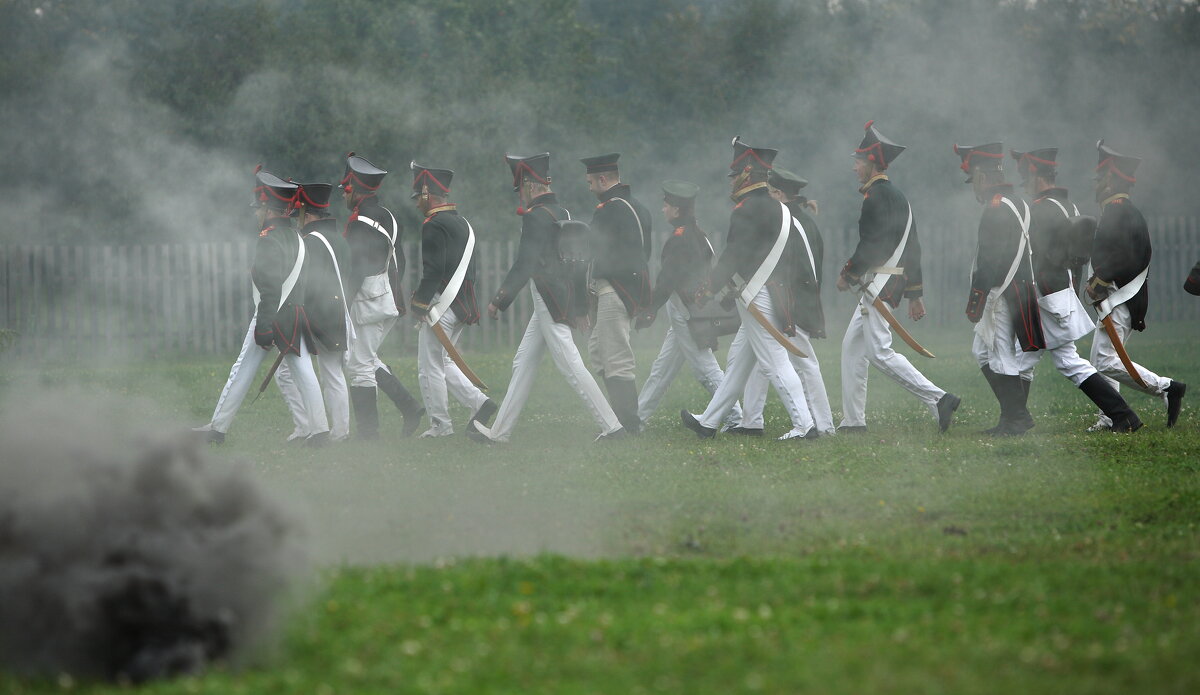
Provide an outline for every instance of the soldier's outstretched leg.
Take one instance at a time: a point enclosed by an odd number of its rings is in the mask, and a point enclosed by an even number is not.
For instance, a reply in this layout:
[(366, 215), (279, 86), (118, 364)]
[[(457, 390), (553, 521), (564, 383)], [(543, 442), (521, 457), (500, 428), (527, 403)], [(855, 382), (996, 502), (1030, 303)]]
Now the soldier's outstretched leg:
[(619, 421), (628, 434), (636, 435), (640, 433), (641, 420), (638, 415), (638, 396), (636, 382), (632, 379), (611, 378), (605, 377), (605, 382), (609, 397), (609, 401)]
[(1096, 373), (1089, 377), (1079, 385), (1080, 389), (1096, 404), (1112, 424), (1110, 430), (1116, 432), (1134, 432), (1142, 426), (1142, 422), (1116, 390), (1103, 375)]
[(423, 405), (415, 398), (411, 394), (386, 365), (375, 370), (375, 378), (378, 386), (392, 401), (400, 411), (404, 419), (403, 436), (410, 436), (419, 428), (422, 416), (425, 412)]
[(357, 439), (370, 440), (378, 439), (378, 416), (376, 387), (349, 386), (349, 392), (355, 418), (356, 432)]

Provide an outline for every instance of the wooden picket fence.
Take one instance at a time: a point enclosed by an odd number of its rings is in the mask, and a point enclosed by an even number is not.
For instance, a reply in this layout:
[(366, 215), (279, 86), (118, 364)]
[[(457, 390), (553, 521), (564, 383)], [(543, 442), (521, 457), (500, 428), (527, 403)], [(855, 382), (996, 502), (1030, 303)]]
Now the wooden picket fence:
[[(249, 276), (254, 244), (249, 241), (137, 245), (0, 245), (0, 326), (9, 337), (10, 351), (26, 355), (68, 356), (86, 353), (231, 353), (238, 349), (253, 311)], [(1155, 253), (1151, 273), (1151, 323), (1200, 319), (1200, 299), (1184, 293), (1180, 285), (1200, 255), (1200, 221), (1196, 218), (1152, 218), (1150, 224)], [(921, 229), (925, 292), (930, 324), (950, 326), (963, 321), (974, 240), (955, 229)], [(856, 242), (856, 229), (825, 229), (825, 307), (830, 338), (839, 337), (852, 311), (854, 296), (833, 290), (833, 279)], [(526, 291), (497, 322), (484, 317), (479, 325), (464, 332), (463, 349), (513, 349), (519, 341), (533, 306)], [(482, 241), (477, 245), (478, 299), (484, 307), (511, 265), (516, 251), (516, 241)], [(388, 342), (415, 351), (415, 329), (411, 320), (401, 319)], [(417, 244), (405, 244), (409, 272), (403, 283), (410, 292), (421, 266)], [(641, 342), (652, 342), (657, 330), (645, 336)]]

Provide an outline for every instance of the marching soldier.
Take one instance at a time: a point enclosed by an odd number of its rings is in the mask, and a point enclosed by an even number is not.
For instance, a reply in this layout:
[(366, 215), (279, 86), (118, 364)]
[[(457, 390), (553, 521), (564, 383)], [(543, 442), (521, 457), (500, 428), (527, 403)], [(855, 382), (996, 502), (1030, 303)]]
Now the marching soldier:
[(379, 203), (377, 192), (387, 171), (378, 168), (362, 157), (349, 153), (344, 176), (340, 183), (345, 204), (352, 211), (343, 232), (351, 252), (346, 290), (353, 298), (350, 311), (355, 338), (350, 345), (345, 364), (351, 376), (350, 397), (354, 409), (358, 436), (364, 439), (378, 438), (377, 387), (390, 397), (404, 417), (403, 435), (410, 436), (419, 426), (424, 409), (378, 357), (379, 348), (398, 318), (405, 311), (398, 285), (405, 269), (405, 258), (400, 244), (401, 228), (393, 214)]
[[(1090, 246), (1090, 237), (1086, 245), (1078, 243), (1078, 209), (1069, 201), (1067, 189), (1056, 185), (1057, 163), (1057, 148), (1045, 148), (1026, 152), (1010, 151), (1016, 161), (1026, 194), (1032, 197), (1029, 234), (1042, 328), (1046, 346), (1045, 350), (1022, 353), (1021, 383), (1027, 390), (1031, 384), (1034, 367), (1043, 354), (1049, 353), (1056, 369), (1078, 387), (1115, 423), (1114, 431), (1132, 431), (1140, 427), (1140, 421), (1121, 396), (1092, 365), (1078, 355), (1074, 341), (1090, 333), (1095, 327), (1078, 298), (1072, 269), (1086, 264)], [(1002, 422), (997, 428), (1012, 428), (1015, 424)]]
[(869, 121), (866, 125), (864, 138), (854, 153), (854, 168), (863, 198), (859, 224), (860, 238), (854, 253), (839, 273), (837, 289), (844, 292), (857, 285), (862, 295), (846, 330), (842, 345), (842, 421), (838, 428), (839, 432), (865, 432), (868, 368), (873, 365), (924, 403), (938, 422), (940, 431), (946, 432), (961, 401), (958, 397), (937, 387), (915, 368), (907, 358), (892, 349), (891, 312), (887, 307), (898, 308), (903, 296), (908, 298), (908, 316), (916, 322), (924, 317), (920, 246), (910, 205), (904, 195), (890, 180), (885, 171), (906, 148), (886, 139)]
[[(672, 180), (662, 183), (664, 198), (662, 210), (667, 222), (675, 229), (664, 244), (660, 256), (661, 266), (649, 305), (638, 319), (637, 327), (641, 329), (651, 325), (659, 308), (665, 304), (669, 323), (663, 344), (639, 395), (638, 416), (641, 423), (645, 423), (657, 408), (684, 361), (688, 363), (699, 382), (712, 395), (725, 377), (714, 354), (715, 337), (700, 344), (689, 328), (689, 321), (696, 296), (707, 281), (715, 253), (707, 236), (697, 225), (695, 215), (695, 199), (700, 187), (692, 183)], [(736, 402), (726, 421), (733, 429), (741, 424), (741, 407)]]
[[(786, 205), (794, 220), (789, 259), (791, 265), (793, 294), (790, 298), (778, 297), (777, 306), (784, 307), (784, 331), (807, 357), (789, 356), (802, 382), (808, 406), (818, 432), (824, 435), (835, 434), (833, 418), (820, 367), (811, 342), (812, 338), (825, 338), (825, 323), (820, 295), (823, 259), (823, 241), (817, 225), (809, 212), (815, 209), (815, 201), (809, 201), (799, 193), (809, 182), (792, 172), (776, 167), (768, 173), (768, 190), (772, 198)], [(748, 380), (744, 397), (746, 414), (741, 427), (731, 428), (729, 432), (760, 436), (763, 432), (763, 412), (767, 396), (768, 382), (761, 370), (753, 373)]]
[(602, 430), (598, 439), (620, 437), (623, 433), (622, 426), (579, 354), (571, 334), (571, 325), (586, 326), (588, 306), (586, 273), (572, 272), (569, 254), (560, 248), (561, 224), (571, 225), (570, 214), (559, 203), (551, 188), (549, 152), (530, 156), (504, 155), (512, 174), (513, 189), (520, 201), (521, 235), (516, 257), (501, 286), (486, 309), (492, 320), (509, 307), (529, 281), (533, 312), (513, 361), (513, 371), (507, 392), (490, 427), (478, 421), (469, 422), (467, 433), (471, 439), (484, 443), (508, 442), (534, 382), (541, 359), (548, 352), (556, 367), (580, 397)]
[(779, 440), (813, 439), (819, 436), (808, 408), (802, 384), (788, 356), (787, 338), (780, 332), (781, 316), (768, 282), (781, 283), (786, 289), (790, 279), (785, 256), (792, 229), (792, 215), (783, 204), (771, 198), (767, 190), (767, 177), (777, 150), (751, 147), (736, 137), (732, 141), (734, 156), (730, 165), (731, 195), (736, 204), (732, 213), (726, 246), (696, 302), (701, 307), (712, 297), (711, 288), (725, 288), (738, 275), (743, 280), (736, 289), (741, 325), (729, 348), (725, 376), (702, 415), (696, 416), (685, 409), (681, 411), (682, 423), (702, 438), (711, 438), (731, 410), (752, 372), (761, 369), (775, 388), (791, 418), (794, 427)]
[[(1097, 144), (1099, 156), (1095, 186), (1096, 200), (1102, 206), (1091, 254), (1093, 273), (1087, 284), (1087, 292), (1095, 304), (1103, 329), (1096, 329), (1090, 359), (1092, 364), (1116, 386), (1118, 382), (1153, 396), (1165, 398), (1167, 409), (1167, 427), (1173, 427), (1178, 418), (1187, 385), (1158, 375), (1131, 361), (1124, 349), (1132, 330), (1144, 331), (1148, 302), (1148, 288), (1146, 284), (1151, 256), (1151, 244), (1145, 219), (1129, 198), (1135, 181), (1134, 173), (1141, 159), (1118, 154), (1100, 140)], [(1092, 430), (1120, 427), (1103, 414)]]
[(422, 321), (418, 346), (419, 385), (431, 427), (422, 434), (422, 438), (447, 436), (453, 433), (448, 407), (448, 392), (473, 412), (472, 419), (487, 424), (497, 407), (464, 373), (449, 355), (465, 326), (479, 323), (479, 316), (474, 289), (476, 273), (473, 259), (476, 237), (471, 225), (448, 200), (453, 171), (424, 167), (413, 162), (410, 166), (413, 173), (413, 199), (425, 218), (421, 231), (422, 276), (411, 302), (413, 313)]
[(251, 274), (256, 304), (256, 311), (238, 357), (232, 367), (209, 424), (196, 429), (211, 443), (223, 443), (237, 411), (253, 384), (256, 373), (264, 358), (272, 348), (278, 347), (301, 396), (303, 425), (307, 444), (317, 446), (324, 444), (329, 438), (329, 429), (316, 375), (313, 370), (303, 332), (306, 319), (303, 307), (304, 290), (300, 280), (306, 254), (305, 248), (290, 220), (297, 207), (299, 187), (260, 168), (256, 170), (256, 194), (260, 227)]
[(345, 289), (350, 252), (347, 243), (337, 229), (337, 222), (329, 212), (332, 185), (328, 183), (300, 183), (299, 197), (302, 213), (302, 237), (307, 252), (302, 276), (305, 288), (304, 308), (313, 350), (317, 355), (318, 376), (330, 421), (330, 438), (334, 441), (343, 441), (349, 438), (350, 406), (346, 380), (343, 368), (349, 338), (349, 305)]
[(634, 354), (630, 340), (633, 319), (649, 304), (651, 293), (648, 266), (651, 249), (651, 220), (645, 207), (631, 195), (630, 186), (621, 182), (617, 161), (620, 154), (612, 153), (583, 159), (589, 189), (599, 200), (590, 223), (592, 253), (591, 290), (596, 296), (595, 322), (589, 340), (589, 354), (593, 367), (603, 376), (612, 408), (627, 433), (637, 435), (640, 430)]
[(1021, 435), (1035, 425), (1027, 407), (1029, 382), (1020, 377), (1026, 360), (1021, 353), (1045, 349), (1045, 343), (1033, 282), (1033, 270), (1028, 240), (1030, 213), (1028, 205), (1014, 194), (1012, 184), (1006, 182), (1002, 164), (1004, 155), (1002, 142), (975, 146), (953, 145), (976, 198), (984, 207), (978, 230), (978, 243), (966, 313), (976, 330), (972, 351), (1001, 408), (999, 424), (986, 433), (1001, 436)]

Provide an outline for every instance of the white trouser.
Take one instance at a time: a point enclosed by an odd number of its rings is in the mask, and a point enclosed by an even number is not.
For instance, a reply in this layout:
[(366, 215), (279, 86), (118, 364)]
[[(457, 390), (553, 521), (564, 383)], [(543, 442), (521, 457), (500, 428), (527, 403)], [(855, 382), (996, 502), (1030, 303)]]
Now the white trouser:
[[(825, 434), (834, 433), (833, 418), (819, 363), (816, 357), (809, 334), (802, 329), (796, 328), (796, 336), (790, 336), (791, 341), (809, 357), (803, 358), (789, 354), (790, 360), (802, 383), (809, 411), (819, 432)], [(763, 413), (767, 397), (769, 382), (761, 370), (756, 370), (749, 378), (746, 385), (743, 399), (745, 407), (742, 422), (742, 427), (762, 429), (764, 424)]]
[(592, 367), (606, 378), (634, 380), (636, 375), (635, 357), (631, 344), (631, 335), (633, 323), (628, 311), (615, 290), (607, 280), (600, 279), (593, 282), (597, 297), (595, 323), (589, 336), (588, 347)]
[(318, 374), (330, 423), (330, 438), (336, 441), (346, 440), (349, 436), (350, 418), (350, 407), (346, 377), (344, 372), (345, 352), (327, 350), (317, 355)]
[(892, 349), (892, 336), (890, 326), (877, 309), (864, 299), (857, 304), (844, 336), (842, 346), (842, 426), (865, 426), (868, 372), (872, 365), (915, 396), (926, 405), (933, 417), (937, 418), (937, 403), (946, 392), (935, 385), (913, 366), (907, 358)]
[[(777, 391), (792, 421), (793, 430), (806, 434), (814, 425), (808, 408), (802, 383), (789, 358), (789, 354), (739, 301), (738, 308), (741, 318), (741, 326), (730, 345), (724, 378), (703, 413), (698, 419), (702, 426), (715, 429), (729, 413), (742, 393), (751, 374), (759, 368)], [(774, 311), (769, 293), (765, 286), (752, 301), (768, 321), (775, 323)]]
[(1070, 341), (1052, 349), (1032, 352), (1019, 352), (1019, 359), (1021, 363), (1020, 377), (1028, 381), (1033, 379), (1034, 368), (1044, 355), (1049, 354), (1056, 369), (1077, 387), (1098, 371), (1078, 354), (1074, 341)]
[(569, 326), (554, 321), (536, 288), (530, 283), (534, 306), (532, 315), (513, 360), (513, 373), (506, 393), (489, 431), (494, 441), (508, 442), (531, 390), (542, 356), (548, 351), (556, 367), (584, 402), (592, 416), (602, 429), (602, 434), (609, 434), (621, 428), (620, 424), (592, 375), (588, 371), (575, 344)]
[(285, 361), (281, 363), (275, 374), (275, 383), (292, 417), (294, 425), (293, 432), (287, 437), (288, 441), (305, 438), (311, 434), (306, 431), (308, 418), (303, 406), (303, 398), (297, 386)]
[[(1143, 387), (1135, 382), (1121, 361), (1112, 342), (1102, 324), (1098, 322), (1093, 339), (1090, 361), (1097, 371), (1107, 377), (1115, 388), (1119, 388), (1119, 384), (1123, 384), (1147, 394), (1155, 396), (1163, 396), (1170, 385), (1171, 379), (1157, 375), (1135, 362), (1134, 366), (1147, 386)], [(1128, 347), (1128, 341), (1132, 334), (1129, 309), (1123, 304), (1116, 307), (1110, 315), (1118, 336), (1122, 344)]]
[[(232, 367), (213, 414), (210, 425), (213, 430), (223, 433), (227, 433), (240, 406), (254, 384), (258, 369), (266, 356), (273, 354), (274, 350), (264, 350), (255, 344), (254, 335), (256, 321), (252, 319), (240, 352)], [(326, 413), (320, 390), (304, 339), (299, 341), (300, 355), (290, 354), (285, 356), (280, 368), (286, 365), (294, 378), (301, 397), (301, 402), (306, 418), (302, 423), (307, 436), (328, 431)]]
[[(489, 398), (470, 381), (453, 361), (431, 327), (427, 323), (421, 322), (418, 340), (418, 383), (431, 426), (422, 436), (446, 436), (454, 433), (449, 414), (448, 394), (475, 413)], [(438, 323), (453, 344), (457, 345), (458, 339), (465, 326), (452, 310), (447, 310), (440, 319)]]
[(988, 367), (995, 375), (1016, 376), (1021, 373), (1024, 360), (1022, 351), (1017, 343), (1013, 313), (1007, 301), (993, 289), (987, 299), (983, 321), (989, 320), (989, 314), (993, 317), (992, 334), (989, 341), (983, 334), (982, 323), (976, 325), (972, 347), (972, 353), (980, 367)]
[(396, 316), (381, 321), (365, 324), (354, 323), (355, 338), (350, 340), (345, 360), (345, 367), (350, 376), (350, 385), (354, 387), (377, 387), (375, 373), (378, 368), (387, 369), (378, 356), (379, 348), (396, 322)]
[[(639, 393), (638, 415), (643, 424), (654, 413), (685, 360), (690, 366), (696, 378), (710, 395), (714, 394), (725, 376), (711, 349), (697, 345), (688, 328), (686, 315), (675, 306), (674, 299), (665, 305), (668, 327), (662, 347), (651, 367), (649, 375)], [(726, 422), (732, 427), (742, 424), (742, 409), (736, 402)]]

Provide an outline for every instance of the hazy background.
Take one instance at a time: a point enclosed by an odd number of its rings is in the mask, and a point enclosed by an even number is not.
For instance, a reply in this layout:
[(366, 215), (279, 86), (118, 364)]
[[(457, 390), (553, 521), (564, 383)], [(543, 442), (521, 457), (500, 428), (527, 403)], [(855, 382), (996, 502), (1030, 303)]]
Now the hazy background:
[(1088, 181), (1100, 136), (1120, 152), (1144, 158), (1135, 195), (1147, 215), (1199, 213), (1189, 174), (1200, 153), (1192, 122), (1200, 107), (1200, 10), (1194, 0), (1129, 1), (1119, 0), (904, 0), (599, 2), (595, 0), (452, 0), (436, 3), (318, 0), (113, 0), (106, 2), (0, 0), (0, 242), (149, 241), (195, 237), (226, 239), (254, 233), (246, 212), (254, 165), (300, 180), (333, 180), (341, 175), (343, 154), (352, 149), (391, 171), (381, 196), (416, 223), (406, 199), (409, 160), (456, 170), (454, 196), (482, 234), (514, 237), (518, 229), (503, 153), (550, 150), (556, 187), (577, 213), (593, 205), (578, 157), (619, 150), (625, 178), (655, 213), (663, 178), (687, 178), (703, 185), (700, 224), (720, 238), (728, 219), (726, 170), (732, 135), (782, 150), (777, 162), (810, 179), (809, 194), (822, 203), (821, 226), (840, 230), (856, 221), (859, 200), (847, 156), (872, 118), (884, 134), (910, 148), (891, 170), (924, 228), (963, 226), (963, 243), (972, 244), (977, 213), (950, 146), (998, 140), (1018, 149), (1060, 146), (1061, 178), (1087, 213), (1095, 210)]

